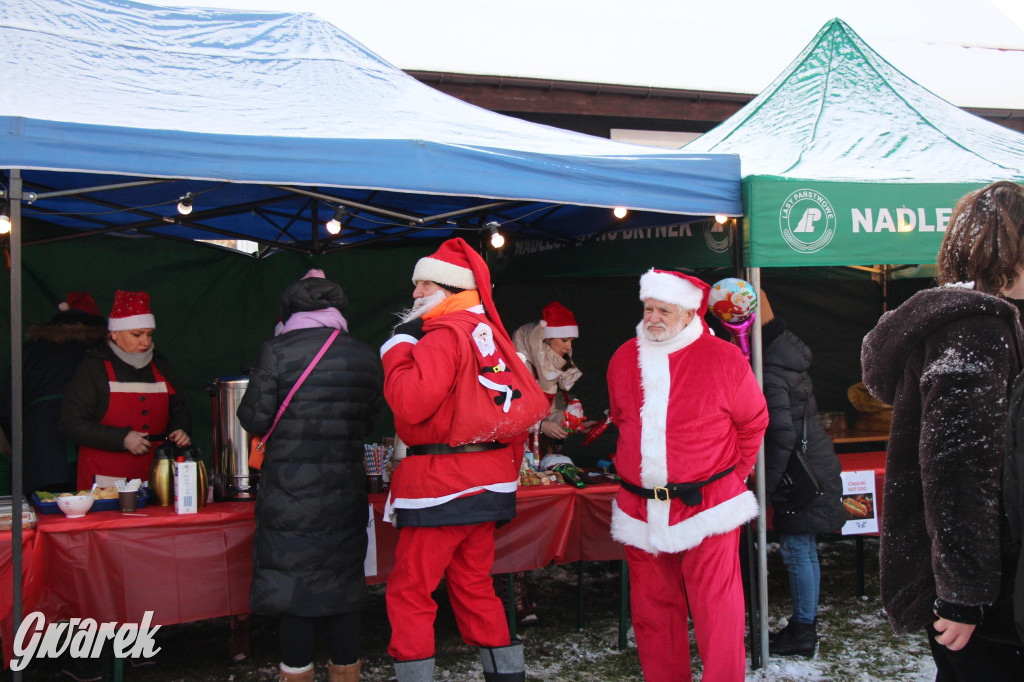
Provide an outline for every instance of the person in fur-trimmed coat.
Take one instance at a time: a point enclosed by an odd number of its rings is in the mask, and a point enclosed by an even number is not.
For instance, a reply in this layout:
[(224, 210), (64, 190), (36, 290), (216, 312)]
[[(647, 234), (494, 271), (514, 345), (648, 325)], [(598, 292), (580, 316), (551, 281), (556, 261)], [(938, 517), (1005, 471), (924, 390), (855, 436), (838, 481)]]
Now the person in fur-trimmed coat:
[(940, 680), (1024, 680), (1024, 655), (1013, 626), (1009, 595), (1015, 559), (1000, 499), (1009, 390), (1021, 366), (1021, 330), (1016, 308), (1003, 297), (1024, 298), (1024, 189), (1004, 181), (970, 193), (957, 203), (939, 253), (939, 288), (922, 291), (883, 317), (862, 342), (863, 381), (874, 396), (895, 406), (887, 455), (880, 558), (882, 603), (896, 632), (926, 629)]
[(744, 356), (736, 346), (711, 335), (703, 322), (711, 287), (699, 280), (680, 273), (652, 270), (640, 277), (640, 298), (644, 304), (644, 318), (637, 328), (637, 337), (623, 344), (611, 358), (607, 374), (612, 420), (620, 429), (615, 464), (623, 483), (613, 507), (611, 535), (625, 546), (630, 578), (631, 610), (643, 674), (648, 682), (691, 681), (687, 612), (691, 613), (706, 682), (732, 682), (744, 679), (746, 659), (744, 644), (744, 599), (738, 551), (739, 528), (758, 514), (758, 501), (744, 483), (754, 464), (768, 421), (765, 399)]

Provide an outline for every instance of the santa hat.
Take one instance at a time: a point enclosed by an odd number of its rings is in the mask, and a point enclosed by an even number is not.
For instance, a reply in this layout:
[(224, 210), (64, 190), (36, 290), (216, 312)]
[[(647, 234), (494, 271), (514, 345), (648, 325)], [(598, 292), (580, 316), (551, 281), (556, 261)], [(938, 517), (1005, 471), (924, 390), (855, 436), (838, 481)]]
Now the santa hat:
[(58, 305), (60, 311), (65, 312), (72, 310), (83, 312), (87, 314), (100, 317), (99, 307), (91, 295), (87, 292), (69, 292), (67, 298)]
[(486, 266), (475, 251), (469, 248), (465, 241), (460, 238), (446, 240), (435, 253), (430, 256), (419, 259), (414, 269), (412, 277), (413, 284), (420, 281), (430, 281), (443, 286), (465, 290), (480, 289), (468, 253), (478, 257), (486, 270)]
[(483, 258), (462, 238), (453, 238), (444, 242), (433, 255), (419, 259), (414, 269), (413, 281), (431, 281), (443, 286), (447, 285), (459, 289), (477, 289), (487, 315), (493, 326), (507, 338), (509, 336), (502, 323), (493, 302), (489, 270)]
[(652, 268), (640, 278), (640, 301), (651, 298), (677, 305), (684, 309), (696, 310), (701, 318), (706, 313), (711, 289), (710, 285), (697, 278), (678, 272), (657, 270)]
[(579, 330), (573, 313), (561, 303), (554, 301), (545, 306), (542, 312), (542, 318), (541, 325), (545, 327), (544, 338), (579, 338)]
[(138, 329), (155, 329), (155, 317), (150, 309), (149, 296), (144, 292), (132, 292), (117, 290), (115, 295), (108, 323), (108, 330), (113, 331), (120, 331)]

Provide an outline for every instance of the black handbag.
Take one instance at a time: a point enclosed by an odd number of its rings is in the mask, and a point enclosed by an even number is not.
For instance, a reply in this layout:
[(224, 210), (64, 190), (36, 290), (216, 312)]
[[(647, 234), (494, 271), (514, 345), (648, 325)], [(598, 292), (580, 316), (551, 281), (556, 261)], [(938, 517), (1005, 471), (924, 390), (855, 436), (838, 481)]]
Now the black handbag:
[(802, 439), (799, 446), (791, 452), (786, 469), (781, 479), (782, 483), (773, 501), (773, 508), (779, 512), (793, 512), (805, 507), (824, 493), (823, 487), (807, 456), (807, 430), (809, 397), (808, 393), (805, 402)]

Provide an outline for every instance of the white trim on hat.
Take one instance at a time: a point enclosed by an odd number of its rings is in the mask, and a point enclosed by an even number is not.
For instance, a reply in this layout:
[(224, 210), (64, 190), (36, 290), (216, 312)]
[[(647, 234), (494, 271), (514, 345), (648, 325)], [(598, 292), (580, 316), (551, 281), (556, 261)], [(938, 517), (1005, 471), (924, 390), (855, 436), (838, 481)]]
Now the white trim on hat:
[(579, 329), (577, 325), (566, 326), (551, 327), (545, 326), (544, 334), (545, 338), (579, 338)]
[(695, 310), (699, 309), (703, 299), (703, 291), (685, 279), (670, 273), (656, 271), (652, 269), (640, 277), (640, 301), (651, 298), (677, 305), (688, 310)]
[(117, 318), (111, 317), (108, 321), (108, 331), (121, 331), (139, 329), (155, 329), (155, 316), (151, 313), (141, 314)]
[(458, 266), (442, 260), (429, 257), (424, 257), (417, 262), (412, 277), (413, 284), (419, 281), (431, 281), (443, 286), (447, 285), (455, 288), (476, 290), (478, 288), (475, 277), (471, 269)]

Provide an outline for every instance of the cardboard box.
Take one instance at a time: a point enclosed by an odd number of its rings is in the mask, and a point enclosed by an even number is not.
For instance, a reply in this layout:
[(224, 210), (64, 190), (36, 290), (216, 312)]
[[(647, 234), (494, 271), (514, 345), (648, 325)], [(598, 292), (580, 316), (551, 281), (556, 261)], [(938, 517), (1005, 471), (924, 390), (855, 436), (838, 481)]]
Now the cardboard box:
[(198, 464), (193, 461), (177, 461), (175, 465), (175, 484), (174, 511), (179, 514), (193, 514), (198, 512), (197, 486), (198, 472)]

